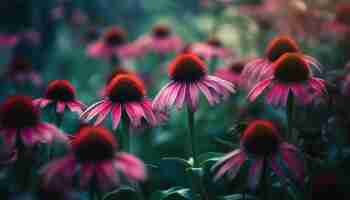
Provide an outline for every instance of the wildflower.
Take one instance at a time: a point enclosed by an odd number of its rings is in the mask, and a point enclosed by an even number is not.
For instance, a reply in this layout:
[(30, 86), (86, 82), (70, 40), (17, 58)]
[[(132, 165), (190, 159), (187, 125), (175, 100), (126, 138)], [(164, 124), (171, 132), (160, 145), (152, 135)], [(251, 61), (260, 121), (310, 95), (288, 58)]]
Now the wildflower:
[[(271, 71), (273, 63), (286, 53), (300, 53), (300, 49), (298, 45), (292, 38), (287, 36), (282, 35), (276, 37), (271, 40), (267, 47), (265, 51), (265, 56), (262, 58), (258, 58), (253, 60), (248, 63), (242, 73), (242, 78), (244, 86), (249, 90), (258, 82), (266, 78)], [(309, 56), (300, 54), (302, 59), (309, 65), (313, 65), (318, 67), (320, 65), (317, 60)]]
[(240, 83), (241, 78), (241, 74), (245, 66), (248, 61), (243, 59), (241, 60), (233, 60), (228, 66), (224, 68), (220, 68), (216, 70), (215, 75), (236, 85), (239, 85)]
[(217, 171), (214, 179), (216, 180), (226, 174), (227, 174), (229, 179), (234, 179), (238, 173), (240, 168), (244, 163), (245, 161), (250, 160), (250, 164), (248, 178), (248, 185), (250, 189), (255, 189), (259, 183), (264, 168), (269, 168), (286, 183), (288, 179), (286, 173), (282, 170), (285, 165), (292, 173), (292, 179), (302, 183), (304, 179), (304, 173), (303, 162), (298, 157), (298, 151), (294, 146), (283, 141), (276, 126), (271, 121), (265, 120), (255, 120), (248, 124), (248, 126), (243, 133), (240, 139), (240, 148), (228, 154), (212, 167)]
[(326, 30), (330, 30), (332, 32), (340, 34), (345, 34), (350, 33), (350, 4), (348, 3), (344, 4), (337, 4), (336, 9), (336, 13), (335, 18), (331, 21), (326, 22), (325, 26)]
[(151, 125), (156, 125), (157, 121), (152, 109), (151, 102), (146, 96), (146, 92), (145, 87), (143, 83), (136, 75), (128, 74), (122, 74), (113, 78), (108, 85), (105, 90), (105, 94), (102, 100), (95, 103), (89, 107), (81, 114), (81, 118), (86, 121), (90, 121), (96, 116), (98, 116), (96, 122), (95, 120), (95, 125), (100, 125), (111, 111), (113, 124), (113, 129), (116, 129), (119, 125), (123, 110), (125, 110), (130, 122), (133, 127), (140, 127), (143, 118)]
[(206, 97), (210, 105), (217, 103), (219, 103), (221, 98), (226, 99), (234, 90), (233, 85), (229, 82), (221, 79), (215, 76), (207, 75), (207, 67), (203, 61), (194, 54), (181, 54), (169, 64), (168, 73), (171, 81), (163, 87), (153, 101), (153, 107), (157, 110), (163, 110), (172, 105), (175, 104), (179, 110), (185, 102), (194, 112), (197, 108), (198, 102), (198, 92), (201, 91)]
[(79, 172), (79, 184), (80, 188), (86, 188), (91, 184), (95, 184), (99, 190), (105, 191), (111, 189), (119, 184), (122, 175), (132, 181), (142, 181), (146, 179), (146, 174), (144, 165), (142, 161), (130, 154), (122, 152), (117, 152), (118, 148), (117, 142), (111, 133), (106, 129), (102, 127), (97, 127), (87, 126), (78, 131), (71, 143), (72, 152), (60, 159), (50, 163), (45, 167), (41, 171), (44, 176), (44, 183), (49, 186), (61, 183), (72, 183), (74, 177)]
[(82, 110), (85, 106), (83, 103), (78, 100), (76, 100), (76, 92), (74, 87), (69, 81), (65, 80), (55, 80), (50, 82), (46, 91), (45, 97), (36, 99), (32, 102), (36, 105), (42, 108), (46, 106), (51, 103), (57, 104), (56, 105), (56, 112), (59, 113), (63, 113), (66, 107), (67, 107), (71, 110), (69, 111), (75, 112), (79, 114), (81, 114)]
[(1, 103), (0, 108), (0, 131), (6, 143), (11, 146), (15, 143), (16, 140), (20, 139), (25, 145), (30, 146), (40, 143), (51, 143), (55, 139), (63, 141), (67, 141), (67, 137), (57, 128), (55, 126), (45, 122), (41, 122), (40, 119), (39, 110), (34, 106), (30, 97), (24, 96), (11, 96), (6, 99)]
[(286, 53), (277, 60), (271, 66), (272, 71), (269, 73), (267, 78), (261, 81), (249, 92), (248, 97), (250, 101), (254, 101), (263, 91), (268, 90), (266, 97), (266, 101), (270, 104), (277, 106), (281, 105), (284, 106), (286, 105), (288, 96), (290, 92), (292, 93), (295, 98), (297, 103), (304, 105), (310, 103), (314, 98), (326, 93), (325, 84), (324, 80), (314, 77), (312, 72), (311, 65), (305, 60), (303, 55), (299, 53)]
[(217, 38), (209, 38), (206, 42), (202, 42), (196, 43), (191, 44), (191, 51), (199, 56), (204, 58), (206, 60), (210, 60), (214, 58), (220, 58), (222, 59), (227, 58), (233, 55), (235, 55), (234, 54), (231, 49), (227, 48), (225, 48), (221, 41)]

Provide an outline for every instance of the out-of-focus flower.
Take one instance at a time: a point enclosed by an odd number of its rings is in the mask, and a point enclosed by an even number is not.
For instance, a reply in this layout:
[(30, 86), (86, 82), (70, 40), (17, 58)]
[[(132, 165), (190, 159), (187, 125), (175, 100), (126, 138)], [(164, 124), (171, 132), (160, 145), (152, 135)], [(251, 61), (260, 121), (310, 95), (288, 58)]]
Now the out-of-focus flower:
[(234, 53), (232, 50), (232, 49), (224, 47), (221, 41), (217, 38), (209, 38), (207, 41), (203, 42), (195, 43), (191, 44), (189, 51), (190, 51), (205, 59), (206, 60), (210, 60), (214, 58), (218, 58), (223, 59), (230, 57), (234, 55)]
[(128, 74), (122, 74), (118, 75), (111, 80), (105, 90), (104, 98), (102, 100), (95, 103), (89, 107), (81, 114), (81, 118), (86, 121), (90, 121), (96, 116), (98, 116), (95, 122), (95, 125), (100, 125), (111, 111), (113, 124), (113, 129), (117, 128), (120, 122), (122, 115), (124, 109), (128, 117), (129, 117), (131, 125), (134, 127), (140, 127), (142, 124), (142, 120), (145, 119), (148, 124), (152, 126), (157, 125), (157, 120), (155, 115), (152, 109), (151, 101), (146, 97), (146, 92), (144, 84), (136, 75)]
[(53, 125), (45, 122), (40, 122), (40, 116), (39, 111), (32, 102), (32, 98), (25, 96), (11, 96), (6, 99), (1, 103), (0, 108), (0, 131), (1, 135), (6, 143), (10, 146), (15, 144), (16, 140), (20, 139), (25, 145), (30, 146), (40, 143), (50, 143), (54, 140), (59, 140), (64, 142), (68, 139), (65, 134)]
[(48, 187), (61, 184), (69, 183), (71, 184), (75, 175), (79, 172), (79, 184), (80, 188), (86, 188), (92, 184), (96, 184), (101, 191), (107, 191), (113, 188), (119, 184), (122, 176), (126, 177), (130, 181), (142, 181), (146, 179), (146, 174), (145, 167), (142, 161), (130, 154), (122, 152), (118, 152), (118, 146), (117, 142), (111, 133), (106, 128), (89, 126), (81, 129), (79, 131), (75, 136), (71, 144), (72, 148), (72, 152), (60, 159), (50, 163), (41, 170), (44, 176), (44, 182)]
[(163, 110), (175, 104), (178, 109), (182, 107), (184, 103), (193, 111), (196, 111), (198, 103), (198, 94), (200, 90), (206, 97), (210, 105), (217, 103), (219, 103), (221, 98), (226, 99), (235, 91), (233, 85), (229, 82), (215, 76), (207, 75), (207, 66), (196, 54), (180, 54), (169, 64), (168, 73), (171, 81), (164, 86), (158, 93), (153, 102), (153, 107), (156, 110)]
[(120, 27), (116, 26), (114, 26), (107, 29), (106, 30), (102, 35), (102, 37), (98, 40), (90, 44), (87, 48), (87, 54), (92, 57), (109, 59), (113, 56), (115, 56), (120, 59), (125, 59), (137, 56), (140, 54), (139, 50), (129, 43), (127, 41), (127, 34), (125, 30)]
[(11, 47), (15, 45), (17, 43), (18, 39), (17, 35), (16, 34), (0, 33), (0, 46), (7, 47)]
[(257, 83), (255, 87), (249, 92), (248, 97), (250, 101), (256, 101), (254, 100), (264, 92), (262, 91), (268, 90), (266, 97), (266, 101), (270, 104), (277, 106), (285, 106), (287, 102), (287, 99), (290, 92), (294, 95), (297, 103), (304, 105), (310, 103), (316, 97), (318, 97), (326, 93), (325, 83), (322, 79), (314, 77), (311, 67), (316, 65), (311, 65), (304, 59), (304, 55), (297, 53), (286, 53), (277, 59), (271, 66), (272, 70), (268, 73), (266, 78)]
[(336, 10), (336, 14), (334, 19), (325, 23), (325, 30), (331, 31), (331, 32), (342, 35), (350, 33), (350, 3), (347, 3), (343, 4), (337, 4)]
[[(288, 182), (287, 174), (290, 174), (292, 179), (302, 184), (304, 180), (304, 167), (302, 159), (299, 159), (298, 154), (299, 153), (296, 147), (283, 141), (277, 128), (271, 121), (263, 120), (257, 120), (250, 122), (240, 138), (240, 148), (228, 154), (211, 168), (216, 171), (216, 176), (213, 178), (216, 180), (226, 174), (229, 179), (234, 179), (238, 173), (240, 168), (244, 163), (245, 161), (250, 160), (250, 166), (248, 176), (248, 184), (249, 188), (254, 190), (259, 183), (263, 172), (263, 168), (272, 170), (276, 175), (282, 179), (284, 183)], [(285, 165), (291, 173), (286, 173), (284, 167)]]
[(140, 48), (140, 51), (144, 51), (143, 55), (144, 54), (149, 51), (153, 51), (159, 54), (166, 54), (171, 52), (175, 52), (179, 51), (182, 47), (183, 43), (182, 44), (182, 39), (176, 34), (173, 32), (169, 26), (162, 24), (158, 24), (153, 27), (151, 33), (141, 37), (134, 42), (134, 45), (139, 48)]
[[(286, 53), (292, 53), (301, 52), (299, 47), (297, 43), (290, 37), (282, 35), (273, 38), (269, 43), (265, 51), (265, 57), (255, 59), (249, 62), (245, 67), (242, 73), (242, 83), (245, 88), (249, 90), (257, 83), (262, 80), (267, 78), (273, 69), (272, 64), (277, 60)], [(313, 65), (319, 67), (320, 65), (317, 60), (310, 56), (305, 55), (300, 53), (300, 56), (303, 60), (305, 62), (309, 65)]]
[(109, 74), (106, 80), (106, 82), (104, 86), (99, 90), (98, 94), (103, 97), (104, 96), (106, 95), (106, 91), (107, 87), (112, 80), (118, 75), (127, 74), (135, 75), (137, 76), (136, 72), (133, 71), (124, 67), (118, 66), (116, 66), (114, 70), (110, 73)]
[(6, 75), (5, 73), (6, 78), (7, 78), (16, 82), (20, 84), (22, 84), (26, 82), (31, 82), (36, 86), (41, 86), (43, 82), (41, 76), (35, 71), (33, 66), (31, 60), (25, 57), (21, 56), (17, 56), (15, 55), (11, 60), (7, 67), (8, 69)]
[(248, 60), (244, 59), (240, 59), (238, 60), (234, 60), (224, 67), (220, 68), (216, 70), (215, 75), (236, 85), (239, 85), (241, 80), (241, 74), (245, 66), (248, 62)]
[(55, 80), (50, 82), (48, 86), (44, 97), (36, 99), (33, 101), (34, 105), (38, 106), (42, 108), (46, 107), (48, 104), (53, 103), (56, 105), (56, 112), (59, 113), (63, 113), (66, 107), (72, 112), (77, 112), (75, 113), (81, 114), (82, 111), (85, 106), (83, 103), (76, 99), (76, 92), (74, 87), (69, 81), (65, 80)]

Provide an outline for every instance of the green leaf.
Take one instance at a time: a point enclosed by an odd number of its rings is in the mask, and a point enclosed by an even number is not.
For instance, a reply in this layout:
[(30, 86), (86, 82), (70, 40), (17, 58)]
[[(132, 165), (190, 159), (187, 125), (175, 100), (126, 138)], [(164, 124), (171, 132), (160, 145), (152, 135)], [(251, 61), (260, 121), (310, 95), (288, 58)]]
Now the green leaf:
[(135, 200), (139, 200), (137, 192), (135, 189), (128, 186), (123, 186), (119, 188), (105, 195), (106, 196), (102, 199), (105, 200), (118, 200), (122, 199)]
[(167, 190), (159, 191), (154, 194), (151, 199), (154, 200), (191, 200), (191, 193), (190, 189), (181, 187), (174, 187)]
[(169, 186), (188, 186), (188, 178), (186, 172), (188, 168), (191, 168), (191, 164), (187, 161), (183, 159), (179, 158), (164, 158), (160, 161), (159, 166), (159, 173), (163, 183), (167, 184)]
[(220, 159), (224, 154), (223, 153), (213, 152), (208, 152), (203, 154), (201, 154), (198, 158), (198, 162), (200, 163), (200, 167), (201, 166), (206, 162), (209, 160), (216, 160), (216, 161)]
[(256, 200), (258, 199), (254, 196), (246, 194), (242, 195), (244, 194), (232, 194), (234, 195), (230, 195), (217, 198), (220, 200)]

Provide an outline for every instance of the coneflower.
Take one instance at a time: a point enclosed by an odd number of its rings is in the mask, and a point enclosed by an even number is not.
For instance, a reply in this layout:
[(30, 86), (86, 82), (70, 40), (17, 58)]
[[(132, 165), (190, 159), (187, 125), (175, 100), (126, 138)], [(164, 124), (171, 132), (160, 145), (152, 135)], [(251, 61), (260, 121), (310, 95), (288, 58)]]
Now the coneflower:
[(158, 54), (164, 55), (165, 54), (178, 51), (182, 48), (183, 42), (182, 44), (182, 39), (178, 35), (174, 33), (168, 25), (162, 24), (156, 24), (152, 29), (151, 33), (140, 37), (140, 38), (135, 41), (135, 46), (138, 46), (140, 49), (140, 51), (144, 51), (143, 55), (144, 54), (149, 51), (152, 51)]
[(328, 30), (337, 34), (343, 34), (350, 33), (350, 3), (341, 3), (336, 5), (336, 14), (333, 20), (326, 22), (325, 26), (326, 30)]
[(215, 58), (217, 58), (224, 59), (234, 55), (234, 53), (231, 49), (224, 47), (223, 43), (217, 38), (211, 37), (213, 38), (210, 38), (206, 41), (205, 42), (193, 43), (191, 46), (191, 47), (190, 51), (194, 53), (208, 61), (210, 61)]
[(111, 133), (106, 129), (102, 127), (98, 127), (86, 126), (78, 131), (71, 143), (72, 152), (62, 158), (52, 162), (43, 168), (41, 172), (44, 177), (44, 183), (47, 187), (60, 185), (67, 187), (67, 185), (61, 185), (63, 184), (67, 184), (71, 185), (75, 176), (77, 176), (79, 181), (79, 187), (83, 189), (90, 189), (90, 194), (93, 198), (95, 192), (99, 193), (108, 191), (119, 185), (123, 177), (127, 178), (130, 181), (142, 181), (146, 179), (145, 167), (142, 161), (130, 154), (122, 152), (118, 152), (118, 143)]
[(226, 65), (223, 67), (216, 70), (215, 75), (236, 85), (239, 85), (241, 80), (241, 74), (244, 68), (248, 61), (244, 59), (239, 59), (241, 60), (235, 60), (231, 61), (228, 65)]
[(55, 80), (50, 82), (46, 90), (45, 97), (39, 98), (34, 100), (33, 103), (41, 108), (45, 107), (46, 106), (51, 103), (54, 103), (56, 107), (56, 112), (62, 114), (67, 106), (71, 112), (77, 112), (75, 113), (81, 114), (82, 110), (85, 106), (83, 103), (76, 99), (76, 91), (73, 85), (67, 80)]
[[(282, 56), (286, 53), (297, 53), (301, 53), (300, 49), (297, 43), (292, 38), (288, 36), (281, 35), (275, 37), (269, 42), (268, 46), (265, 51), (265, 57), (255, 59), (250, 61), (245, 67), (242, 73), (242, 82), (245, 88), (249, 90), (258, 82), (266, 78), (272, 70), (272, 64)], [(309, 56), (302, 54), (300, 54), (302, 59), (309, 65), (313, 65), (319, 67), (320, 65), (317, 60)]]
[(17, 42), (18, 40), (18, 36), (17, 38), (16, 34), (2, 33), (0, 33), (0, 47), (10, 47), (14, 46)]
[[(290, 178), (291, 178), (299, 183), (303, 183), (304, 179), (304, 168), (303, 161), (298, 156), (299, 152), (294, 146), (283, 141), (277, 128), (271, 121), (265, 120), (256, 120), (249, 123), (240, 138), (240, 148), (228, 154), (211, 168), (216, 171), (214, 181), (226, 174), (229, 179), (234, 179), (237, 175), (242, 165), (249, 160), (250, 164), (247, 183), (250, 190), (255, 190), (262, 178), (266, 178), (267, 170), (272, 170), (277, 176), (281, 178), (283, 183), (288, 183)], [(285, 166), (289, 169), (290, 174), (285, 171)], [(286, 175), (288, 174), (292, 175), (289, 177)]]

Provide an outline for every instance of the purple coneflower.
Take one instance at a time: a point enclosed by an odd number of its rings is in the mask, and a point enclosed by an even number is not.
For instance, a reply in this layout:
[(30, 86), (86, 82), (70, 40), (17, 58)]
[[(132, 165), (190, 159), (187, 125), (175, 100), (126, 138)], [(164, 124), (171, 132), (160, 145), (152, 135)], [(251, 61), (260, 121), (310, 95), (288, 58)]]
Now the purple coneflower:
[(241, 80), (241, 74), (244, 68), (248, 61), (243, 59), (239, 59), (241, 60), (233, 60), (229, 65), (222, 68), (217, 69), (215, 73), (215, 75), (236, 85), (239, 85)]
[(168, 73), (171, 81), (163, 87), (153, 101), (153, 107), (157, 110), (164, 110), (174, 104), (179, 109), (186, 103), (192, 112), (196, 111), (198, 103), (198, 92), (201, 91), (206, 97), (210, 105), (220, 102), (220, 99), (229, 97), (230, 93), (234, 93), (234, 88), (231, 83), (215, 76), (207, 75), (207, 67), (203, 61), (194, 54), (183, 54), (179, 55), (169, 64)]
[(337, 4), (336, 9), (336, 13), (335, 17), (332, 21), (326, 22), (325, 26), (326, 30), (329, 30), (335, 33), (343, 34), (350, 33), (350, 3), (347, 3), (343, 4)]
[[(269, 42), (268, 46), (265, 51), (265, 57), (255, 59), (249, 62), (245, 67), (242, 73), (242, 79), (244, 87), (249, 90), (257, 83), (262, 80), (266, 78), (272, 69), (272, 64), (279, 58), (286, 53), (296, 53), (301, 51), (298, 45), (291, 37), (281, 35), (275, 37)], [(311, 57), (306, 55), (302, 55), (301, 58), (309, 65), (319, 66), (319, 63), (315, 59)]]
[(72, 152), (60, 159), (52, 162), (42, 169), (42, 172), (44, 176), (44, 183), (48, 186), (60, 184), (60, 182), (64, 184), (72, 184), (75, 175), (78, 173), (79, 187), (84, 189), (91, 185), (95, 185), (98, 192), (107, 191), (113, 188), (119, 184), (123, 177), (127, 178), (130, 181), (142, 181), (146, 179), (145, 167), (142, 161), (130, 154), (122, 152), (117, 152), (118, 148), (117, 142), (111, 133), (106, 128), (88, 126), (79, 130), (72, 141)]
[(112, 57), (116, 57), (119, 59), (126, 59), (135, 56), (137, 56), (138, 52), (135, 52), (136, 48), (132, 47), (127, 41), (127, 32), (123, 29), (117, 26), (114, 26), (109, 28), (103, 33), (101, 38), (95, 42), (94, 42), (88, 46), (87, 50), (87, 54), (92, 57), (100, 58), (104, 58), (111, 59)]
[(41, 76), (36, 72), (30, 59), (27, 58), (22, 56), (15, 55), (11, 60), (9, 64), (8, 63), (7, 77), (12, 80), (20, 84), (27, 82), (31, 82), (36, 86), (41, 86), (43, 81), (42, 80)]
[(53, 125), (45, 122), (41, 122), (40, 119), (39, 111), (32, 102), (32, 98), (25, 96), (11, 96), (6, 99), (0, 106), (0, 131), (6, 143), (10, 145), (14, 144), (16, 140), (20, 140), (24, 145), (29, 146), (41, 143), (51, 143), (55, 139), (66, 141), (67, 139), (66, 135)]
[(311, 65), (305, 60), (303, 55), (299, 53), (286, 53), (271, 65), (272, 70), (265, 79), (261, 81), (249, 92), (248, 97), (250, 101), (256, 101), (254, 100), (264, 92), (262, 91), (268, 90), (266, 97), (266, 101), (270, 104), (277, 106), (281, 105), (286, 107), (288, 96), (291, 93), (295, 98), (297, 103), (304, 105), (310, 103), (314, 98), (319, 96), (325, 93), (325, 83), (322, 79), (314, 77), (311, 67), (316, 65)]
[(208, 40), (204, 42), (194, 43), (191, 45), (191, 49), (190, 51), (198, 55), (199, 56), (204, 58), (204, 59), (209, 61), (215, 58), (217, 58), (224, 59), (234, 55), (233, 51), (230, 49), (225, 47), (219, 39), (212, 37), (214, 38), (209, 38)]
[(158, 24), (153, 27), (151, 33), (144, 36), (135, 41), (136, 46), (140, 46), (138, 47), (146, 51), (150, 50), (162, 55), (165, 54), (172, 52), (176, 52), (180, 50), (182, 47), (182, 40), (179, 36), (172, 32), (171, 28), (169, 26), (162, 24)]
[(46, 106), (51, 103), (57, 104), (56, 105), (56, 112), (59, 113), (63, 113), (66, 107), (67, 107), (71, 110), (69, 111), (75, 112), (79, 114), (81, 114), (82, 110), (85, 106), (83, 103), (76, 99), (76, 95), (75, 94), (76, 92), (74, 87), (69, 81), (65, 80), (55, 80), (50, 82), (47, 88), (45, 95), (45, 97), (36, 99), (32, 102), (36, 105), (42, 108)]
[(0, 33), (0, 46), (8, 47), (12, 47), (13, 46), (18, 42), (18, 38), (16, 34), (2, 33)]
[(263, 174), (269, 167), (278, 177), (282, 178), (284, 184), (288, 182), (287, 174), (284, 170), (284, 165), (290, 170), (291, 178), (302, 184), (304, 180), (304, 166), (302, 160), (298, 158), (298, 150), (294, 146), (283, 141), (276, 126), (271, 121), (265, 120), (255, 120), (250, 123), (243, 133), (240, 139), (240, 149), (234, 151), (228, 154), (211, 168), (217, 172), (214, 178), (216, 180), (226, 174), (229, 179), (234, 179), (238, 173), (240, 168), (244, 163), (245, 161), (250, 160), (250, 165), (248, 177), (248, 187), (254, 191), (262, 178)]
[(145, 119), (151, 126), (156, 125), (157, 120), (153, 112), (151, 102), (146, 96), (146, 92), (145, 87), (143, 83), (136, 75), (128, 74), (122, 74), (118, 75), (112, 79), (106, 88), (104, 98), (96, 103), (87, 108), (81, 115), (81, 118), (86, 121), (90, 121), (96, 116), (98, 116), (96, 122), (95, 120), (95, 125), (100, 125), (110, 112), (111, 112), (113, 124), (113, 129), (117, 128), (120, 122), (123, 111), (124, 109), (129, 118), (130, 122), (133, 127), (140, 127), (142, 124), (142, 120)]

